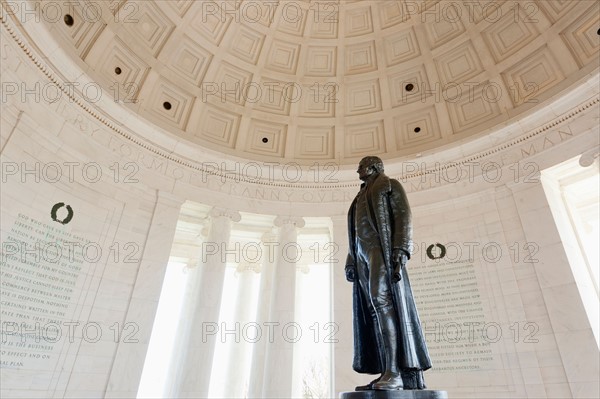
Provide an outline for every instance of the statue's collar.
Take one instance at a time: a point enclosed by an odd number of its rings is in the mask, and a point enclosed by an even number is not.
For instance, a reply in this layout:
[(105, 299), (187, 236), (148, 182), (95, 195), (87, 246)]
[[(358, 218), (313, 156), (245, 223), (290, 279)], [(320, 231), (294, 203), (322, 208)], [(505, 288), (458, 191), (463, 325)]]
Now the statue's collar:
[(375, 173), (367, 178), (367, 180), (362, 183), (361, 186), (361, 190), (366, 188), (368, 186), (373, 184), (373, 183), (377, 178), (380, 174), (381, 173)]

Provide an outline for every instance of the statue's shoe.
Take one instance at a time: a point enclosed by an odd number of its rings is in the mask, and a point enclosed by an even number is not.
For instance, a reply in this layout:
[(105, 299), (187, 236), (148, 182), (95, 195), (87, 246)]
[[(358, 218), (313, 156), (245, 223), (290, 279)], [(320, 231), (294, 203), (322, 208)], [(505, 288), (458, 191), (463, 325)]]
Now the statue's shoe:
[(373, 384), (379, 381), (382, 377), (383, 376), (380, 376), (372, 381), (368, 384), (367, 385), (357, 386), (355, 389), (355, 391), (362, 391), (373, 390)]
[(403, 390), (403, 382), (402, 377), (400, 373), (385, 373), (379, 381), (372, 384), (372, 390)]

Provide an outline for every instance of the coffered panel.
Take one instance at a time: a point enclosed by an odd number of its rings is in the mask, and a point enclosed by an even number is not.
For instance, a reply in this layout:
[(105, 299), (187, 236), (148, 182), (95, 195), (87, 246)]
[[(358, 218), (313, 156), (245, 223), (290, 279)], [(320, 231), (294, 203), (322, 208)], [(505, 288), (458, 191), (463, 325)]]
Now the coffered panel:
[(215, 1), (207, 1), (206, 2), (198, 3), (201, 5), (190, 20), (190, 27), (200, 34), (211, 43), (215, 45), (219, 45), (227, 29), (232, 21), (233, 17), (223, 12)]
[(515, 53), (536, 38), (539, 33), (536, 28), (536, 24), (532, 23), (528, 21), (525, 9), (521, 6), (514, 5), (515, 13), (507, 13), (499, 20), (491, 25), (481, 33), (496, 62), (500, 62)]
[(231, 54), (242, 60), (252, 64), (256, 64), (260, 55), (264, 41), (265, 35), (244, 25), (240, 25), (231, 42), (229, 50)]
[(436, 66), (440, 77), (443, 84), (460, 84), (476, 76), (484, 70), (481, 62), (471, 41), (470, 40), (461, 44), (446, 52), (435, 57)]
[(295, 157), (301, 159), (331, 159), (334, 155), (334, 126), (299, 126), (296, 133)]
[(600, 48), (600, 35), (598, 29), (600, 25), (600, 12), (598, 4), (594, 4), (586, 13), (586, 17), (577, 20), (567, 27), (560, 35), (581, 67), (593, 61), (597, 61)]
[(409, 17), (404, 8), (405, 3), (396, 1), (380, 1), (378, 5), (381, 29), (386, 29), (395, 26), (400, 23), (406, 21)]
[(202, 108), (199, 120), (195, 127), (190, 131), (193, 135), (202, 139), (231, 148), (235, 146), (238, 131), (240, 122), (241, 116), (227, 110), (218, 108), (207, 104), (202, 104)]
[(248, 94), (248, 100), (252, 99), (256, 104), (255, 109), (275, 114), (284, 115), (289, 115), (291, 102), (296, 99), (295, 86), (285, 82), (263, 79), (258, 86), (254, 86), (259, 90), (254, 97), (252, 92)]
[(424, 64), (420, 66), (400, 71), (390, 75), (387, 79), (390, 92), (391, 104), (395, 107), (411, 103), (417, 101), (425, 101), (427, 97), (431, 95), (431, 91), (435, 89), (433, 85), (429, 82)]
[(188, 80), (197, 86), (201, 83), (210, 64), (212, 57), (212, 53), (202, 47), (194, 40), (187, 36), (183, 36), (176, 47), (173, 53), (168, 56), (168, 65), (184, 79)]
[(346, 97), (346, 115), (357, 115), (381, 111), (381, 98), (380, 94), (379, 81), (376, 79), (371, 81), (352, 83), (348, 84), (345, 89)]
[(145, 109), (145, 113), (152, 118), (165, 122), (174, 126), (181, 130), (185, 130), (195, 98), (193, 95), (182, 90), (176, 85), (160, 77), (153, 87), (154, 87), (149, 97), (144, 99)]
[(322, 76), (329, 77), (335, 76), (337, 64), (337, 46), (309, 46), (305, 54), (305, 74), (308, 76), (313, 76), (318, 77)]
[[(96, 18), (89, 18), (83, 14), (85, 12), (80, 4), (70, 4), (69, 8), (72, 15), (72, 26), (61, 23), (56, 24), (57, 30), (63, 37), (67, 39), (68, 43), (73, 46), (76, 52), (81, 59), (85, 59), (88, 53), (106, 26), (102, 19)], [(15, 3), (18, 9), (20, 3)], [(115, 3), (115, 8), (119, 5)]]
[[(174, 29), (175, 25), (166, 15), (162, 10), (151, 2), (135, 3), (139, 6), (135, 15), (136, 23), (124, 23), (125, 29), (137, 39), (136, 42), (142, 44), (154, 56), (158, 55)], [(126, 6), (120, 12), (126, 12)], [(123, 39), (127, 42), (129, 39), (126, 37)]]
[(418, 42), (413, 29), (411, 28), (384, 37), (384, 49), (387, 66), (392, 66), (419, 56), (421, 54)]
[(264, 120), (252, 119), (249, 128), (248, 135), (246, 141), (246, 151), (251, 153), (279, 157), (283, 157), (287, 132), (287, 125)]
[(550, 52), (547, 46), (544, 46), (539, 49), (526, 60), (521, 61), (506, 70), (502, 74), (507, 86), (511, 88), (510, 92), (512, 101), (515, 105), (519, 105), (525, 102), (532, 103), (536, 103), (540, 102), (539, 95), (557, 83), (564, 79), (564, 75), (554, 57)]
[(244, 105), (248, 96), (248, 91), (252, 85), (252, 73), (223, 61), (217, 70), (215, 77), (210, 80), (211, 89), (218, 91), (218, 96), (210, 96), (209, 99), (219, 98), (220, 102), (232, 102), (240, 105)]
[(295, 74), (297, 68), (300, 50), (300, 45), (294, 43), (277, 40), (274, 40), (268, 55), (266, 67), (268, 69), (287, 74)]
[(535, 16), (538, 10), (542, 10), (547, 17), (553, 22), (557, 21), (568, 13), (570, 9), (577, 5), (579, 2), (571, 0), (536, 0), (536, 3), (527, 4), (524, 8), (524, 12), (527, 14), (528, 20), (536, 19)]
[(348, 37), (358, 36), (368, 34), (373, 32), (373, 24), (370, 5), (366, 7), (358, 8), (346, 10), (345, 15), (345, 36)]
[(339, 102), (339, 95), (337, 89), (337, 85), (328, 83), (325, 84), (317, 83), (312, 85), (306, 85), (302, 86), (302, 93), (300, 99), (300, 116), (311, 118), (320, 118), (335, 117), (336, 104)]
[(87, 58), (95, 65), (95, 69), (103, 80), (109, 84), (112, 89), (110, 92), (117, 101), (131, 102), (135, 100), (138, 95), (144, 80), (149, 70), (149, 66), (132, 51), (119, 38), (113, 38), (109, 47), (102, 52), (96, 51), (91, 51)]
[(464, 33), (466, 28), (461, 21), (462, 10), (460, 7), (459, 3), (451, 2), (445, 3), (439, 16), (436, 16), (435, 23), (425, 24), (425, 31), (431, 48), (435, 48), (459, 36)]
[(346, 157), (351, 158), (381, 153), (385, 152), (385, 138), (383, 121), (375, 121), (360, 124), (345, 126), (344, 130), (345, 144), (345, 153)]
[(398, 150), (402, 150), (408, 147), (432, 142), (441, 138), (441, 134), (436, 112), (435, 107), (431, 106), (423, 109), (400, 115), (394, 118), (394, 126)]
[(447, 104), (452, 125), (454, 132), (459, 132), (485, 123), (500, 115), (501, 111), (498, 102), (498, 97), (499, 93), (495, 90), (496, 86), (490, 84), (486, 81), (477, 86), (467, 85), (461, 85), (460, 90), (460, 95)]
[(338, 37), (339, 13), (337, 5), (333, 3), (320, 3), (316, 2), (314, 6), (310, 8), (309, 19), (311, 26), (310, 33), (310, 37), (317, 39), (334, 39)]
[(350, 75), (374, 71), (377, 69), (377, 63), (375, 45), (376, 44), (372, 41), (345, 46), (345, 66), (346, 74)]
[(304, 33), (305, 28), (308, 17), (308, 11), (300, 6), (299, 4), (290, 2), (285, 4), (278, 14), (280, 16), (276, 26), (278, 31), (301, 37)]

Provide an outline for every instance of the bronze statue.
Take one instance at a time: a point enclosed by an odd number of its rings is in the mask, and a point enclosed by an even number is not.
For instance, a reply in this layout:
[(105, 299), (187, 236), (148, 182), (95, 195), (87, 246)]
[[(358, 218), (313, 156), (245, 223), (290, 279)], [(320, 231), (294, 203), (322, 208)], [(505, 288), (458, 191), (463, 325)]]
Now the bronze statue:
[(432, 367), (405, 267), (410, 256), (412, 247), (412, 233), (411, 214), (406, 195), (400, 183), (384, 174), (383, 162), (379, 157), (369, 156), (360, 161), (357, 172), (364, 183), (350, 207), (348, 216), (349, 252), (345, 269), (347, 281), (353, 282), (354, 356), (353, 367), (358, 373), (382, 374), (368, 385), (356, 387), (356, 390), (380, 390), (425, 389), (423, 371)]

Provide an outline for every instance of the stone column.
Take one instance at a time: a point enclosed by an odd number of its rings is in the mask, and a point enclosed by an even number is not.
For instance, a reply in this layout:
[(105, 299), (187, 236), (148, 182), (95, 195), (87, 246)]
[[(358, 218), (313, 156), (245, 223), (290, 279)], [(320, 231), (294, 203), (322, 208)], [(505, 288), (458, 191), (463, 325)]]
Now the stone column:
[(256, 322), (260, 326), (262, 334), (261, 339), (253, 345), (252, 358), (252, 362), (249, 381), (248, 398), (255, 398), (259, 399), (263, 397), (263, 387), (265, 367), (265, 354), (268, 343), (268, 338), (265, 333), (265, 323), (269, 322), (269, 318), (273, 283), (276, 255), (277, 236), (274, 232), (270, 231), (263, 234), (262, 239), (262, 259), (260, 284)]
[(136, 323), (138, 330), (138, 343), (120, 342), (110, 374), (105, 397), (110, 398), (136, 397), (147, 352), (162, 286), (174, 236), (181, 206), (184, 201), (168, 193), (159, 191), (149, 230), (127, 314), (126, 321)]
[[(278, 244), (275, 248), (277, 260), (274, 273), (269, 320), (273, 333), (273, 342), (268, 343), (265, 355), (265, 366), (263, 380), (263, 398), (274, 398), (291, 397), (292, 391), (293, 343), (289, 340), (284, 339), (286, 324), (294, 322), (296, 270), (296, 261), (299, 257), (297, 241), (297, 228), (303, 227), (305, 222), (302, 218), (279, 217), (275, 218), (275, 225), (280, 227)], [(266, 325), (263, 331), (269, 340), (269, 332)]]
[(345, 264), (348, 251), (347, 215), (332, 216), (333, 237), (332, 238), (336, 245), (336, 252), (334, 257), (337, 262), (333, 266), (333, 320), (339, 329), (336, 335), (338, 342), (334, 344), (333, 363), (334, 367), (333, 380), (333, 389), (336, 398), (342, 391), (351, 391), (358, 385), (364, 384), (358, 373), (354, 372), (352, 368), (353, 356), (353, 324), (352, 295), (352, 284), (345, 279)]
[(209, 385), (216, 340), (220, 338), (218, 322), (225, 274), (226, 254), (230, 237), (232, 221), (237, 222), (241, 220), (240, 212), (219, 208), (213, 208), (210, 213), (211, 220), (209, 236), (202, 246), (202, 251), (200, 259), (200, 272), (196, 302), (192, 323), (190, 338), (187, 348), (187, 354), (182, 372), (182, 382), (180, 390), (180, 397), (198, 398), (208, 396)]
[(191, 319), (193, 320), (199, 298), (200, 281), (202, 269), (202, 249), (203, 243), (207, 241), (210, 228), (210, 224), (207, 217), (202, 224), (203, 227), (198, 235), (194, 244), (196, 248), (197, 254), (189, 259), (185, 271), (188, 275), (181, 314), (180, 321), (178, 325), (177, 337), (174, 348), (174, 352), (171, 357), (171, 360), (165, 393), (165, 397), (180, 397), (181, 386), (185, 368), (185, 362), (190, 342), (197, 338), (193, 335)]
[[(237, 266), (236, 273), (238, 278), (237, 291), (236, 293), (237, 297), (236, 305), (233, 314), (232, 321), (239, 332), (236, 336), (236, 339), (227, 339), (227, 345), (231, 345), (231, 349), (226, 369), (228, 374), (235, 377), (230, 383), (225, 385), (223, 391), (223, 397), (228, 398), (241, 398), (246, 396), (246, 392), (249, 385), (249, 377), (250, 371), (247, 364), (251, 354), (253, 343), (246, 339), (254, 340), (257, 335), (258, 330), (253, 320), (250, 319), (251, 303), (250, 298), (253, 291), (253, 281), (256, 273), (260, 272), (260, 268), (255, 264), (245, 261), (242, 257), (242, 262)], [(231, 330), (234, 326), (229, 324), (228, 328)], [(249, 325), (250, 321), (254, 324)]]

